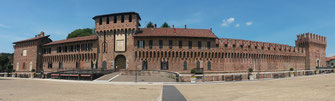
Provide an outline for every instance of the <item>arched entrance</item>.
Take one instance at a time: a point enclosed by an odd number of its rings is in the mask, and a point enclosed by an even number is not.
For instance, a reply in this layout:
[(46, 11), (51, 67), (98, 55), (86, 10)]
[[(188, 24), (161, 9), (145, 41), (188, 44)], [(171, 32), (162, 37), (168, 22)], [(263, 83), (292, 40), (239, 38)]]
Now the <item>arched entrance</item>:
[(121, 69), (126, 69), (126, 57), (123, 55), (118, 55), (117, 57), (116, 55), (115, 62), (115, 71), (119, 71)]

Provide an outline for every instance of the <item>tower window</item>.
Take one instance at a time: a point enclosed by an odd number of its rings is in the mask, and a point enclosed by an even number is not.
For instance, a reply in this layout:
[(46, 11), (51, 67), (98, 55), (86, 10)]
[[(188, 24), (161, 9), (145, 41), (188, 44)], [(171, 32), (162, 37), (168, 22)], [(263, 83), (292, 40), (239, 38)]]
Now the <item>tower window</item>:
[(112, 22), (117, 23), (117, 16), (114, 16), (114, 21)]
[(149, 48), (152, 49), (153, 44), (153, 40), (149, 40)]
[(210, 49), (211, 48), (211, 44), (208, 40), (207, 44), (207, 48)]
[(129, 22), (132, 22), (132, 15), (129, 15)]
[(201, 41), (198, 41), (198, 49), (201, 49)]
[(121, 18), (121, 23), (124, 23), (124, 15), (122, 15)]
[(192, 41), (187, 42), (189, 43), (189, 49), (192, 49)]
[(100, 16), (99, 21), (99, 25), (102, 25), (102, 18)]
[(161, 40), (159, 40), (159, 48), (163, 48), (163, 41)]
[(180, 39), (178, 43), (179, 44), (179, 48), (182, 48), (182, 41)]
[(172, 49), (172, 40), (169, 40), (169, 48)]
[(106, 20), (106, 24), (109, 24), (109, 17), (107, 17)]
[(143, 40), (139, 40), (138, 43), (138, 48), (144, 48), (144, 41)]

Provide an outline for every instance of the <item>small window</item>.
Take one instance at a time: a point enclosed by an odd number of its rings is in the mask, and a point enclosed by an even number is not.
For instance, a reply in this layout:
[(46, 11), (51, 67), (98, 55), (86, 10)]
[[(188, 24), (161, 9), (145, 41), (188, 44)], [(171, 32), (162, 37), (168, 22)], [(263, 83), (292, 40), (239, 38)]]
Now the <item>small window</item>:
[(201, 49), (201, 41), (198, 41), (198, 49)]
[(334, 64), (335, 63), (331, 63), (332, 67)]
[(132, 22), (132, 15), (129, 15), (129, 22)]
[(211, 71), (211, 62), (209, 60), (207, 66), (209, 71), (210, 69)]
[(192, 49), (192, 41), (187, 42), (189, 43), (189, 49)]
[(170, 41), (169, 39), (169, 48), (172, 49), (172, 44), (173, 44), (171, 39)]
[(208, 41), (207, 44), (207, 48), (210, 49), (211, 47), (211, 42)]
[(138, 43), (138, 48), (144, 48), (144, 40), (139, 40)]
[(100, 16), (99, 21), (99, 25), (102, 25), (102, 18)]
[(223, 45), (227, 48), (228, 46), (228, 44)]
[(112, 22), (117, 23), (117, 16), (114, 16), (114, 21)]
[(187, 61), (184, 61), (183, 66), (183, 70), (187, 70)]
[(63, 69), (63, 62), (59, 62), (59, 69)]
[(27, 56), (27, 50), (23, 50), (23, 56)]
[(122, 15), (121, 18), (121, 23), (124, 23), (124, 15)]
[(182, 48), (182, 41), (180, 39), (178, 43), (179, 44), (179, 48)]
[(243, 49), (243, 45), (240, 45), (240, 48)]
[(161, 40), (159, 40), (159, 48), (163, 48), (163, 41)]
[(255, 45), (255, 49), (258, 49), (257, 45), (256, 47)]
[(106, 24), (109, 24), (109, 20), (110, 21), (108, 16), (107, 18), (106, 16)]
[(152, 49), (153, 45), (153, 40), (149, 40), (149, 48)]
[(48, 68), (51, 69), (52, 67), (52, 62), (48, 62)]
[(233, 48), (236, 48), (236, 46), (237, 45), (233, 44)]
[(198, 60), (196, 63), (196, 68), (200, 68), (200, 62)]

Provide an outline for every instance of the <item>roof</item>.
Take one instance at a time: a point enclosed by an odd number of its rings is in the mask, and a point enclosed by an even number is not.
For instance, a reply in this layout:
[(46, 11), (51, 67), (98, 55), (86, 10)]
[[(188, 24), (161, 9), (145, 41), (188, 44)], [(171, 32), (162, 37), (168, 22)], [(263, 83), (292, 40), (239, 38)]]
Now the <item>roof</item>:
[(47, 38), (51, 35), (46, 35), (48, 36), (40, 36), (28, 39), (14, 42), (12, 43), (15, 44), (24, 42), (36, 40), (44, 38)]
[(44, 46), (52, 45), (61, 44), (67, 43), (78, 42), (82, 41), (95, 40), (97, 39), (97, 36), (95, 35), (91, 35), (89, 36), (85, 36), (72, 38), (63, 40), (54, 41), (43, 45)]
[(141, 28), (140, 32), (137, 33), (133, 36), (136, 37), (184, 37), (201, 38), (217, 38), (212, 31), (211, 31), (207, 29), (194, 29), (176, 28)]
[(97, 15), (92, 18), (93, 19), (98, 18), (96, 17), (101, 17), (112, 16), (119, 15), (132, 14), (136, 14), (137, 15), (139, 19), (141, 19), (138, 13), (136, 12), (123, 12), (119, 13), (113, 13), (109, 14)]
[(335, 56), (331, 57), (327, 57), (326, 60), (327, 61), (335, 60)]

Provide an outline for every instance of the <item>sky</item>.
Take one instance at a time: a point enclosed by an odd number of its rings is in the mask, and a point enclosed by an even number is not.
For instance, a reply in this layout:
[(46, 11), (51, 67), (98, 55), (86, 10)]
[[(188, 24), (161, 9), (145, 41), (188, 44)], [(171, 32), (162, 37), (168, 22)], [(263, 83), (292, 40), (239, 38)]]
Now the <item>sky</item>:
[(335, 48), (333, 44), (335, 36), (335, 0), (244, 0), (155, 0), (67, 0), (0, 0), (0, 52), (14, 53), (13, 42), (33, 37), (42, 31), (47, 35), (51, 35), (50, 37), (53, 41), (58, 40), (65, 39), (67, 34), (78, 28), (94, 28), (94, 22), (92, 18), (96, 15), (134, 11), (139, 13), (142, 19), (140, 22), (143, 28), (150, 20), (159, 26), (165, 22), (176, 27), (184, 27), (186, 24), (188, 28), (207, 29), (212, 28), (214, 33), (221, 38), (227, 38), (240, 39), (283, 44), (294, 46), (297, 35), (308, 32), (318, 34), (327, 37), (327, 43), (326, 56), (335, 56)]

